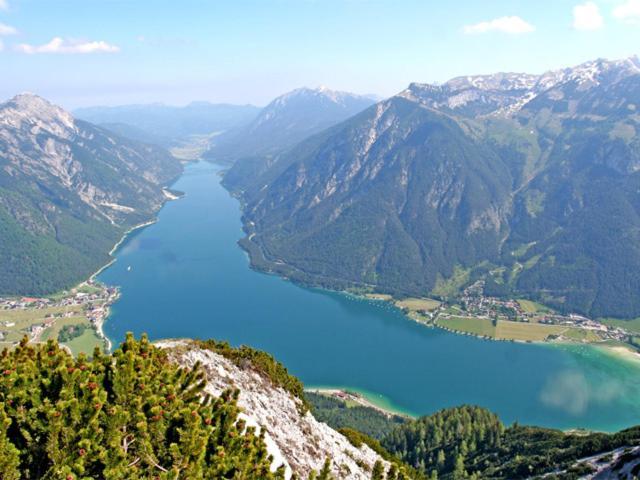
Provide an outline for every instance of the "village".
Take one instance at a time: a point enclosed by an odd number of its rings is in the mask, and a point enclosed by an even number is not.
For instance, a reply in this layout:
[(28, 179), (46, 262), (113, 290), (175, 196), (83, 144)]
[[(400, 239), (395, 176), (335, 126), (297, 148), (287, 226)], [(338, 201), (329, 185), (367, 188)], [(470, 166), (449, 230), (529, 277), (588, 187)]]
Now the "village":
[(118, 298), (119, 292), (117, 288), (105, 286), (93, 280), (89, 280), (79, 286), (61, 294), (48, 297), (20, 297), (0, 298), (0, 346), (14, 346), (26, 335), (32, 342), (43, 342), (51, 338), (57, 340), (61, 331), (65, 330), (71, 332), (72, 338), (74, 330), (87, 333), (76, 341), (77, 345), (68, 345), (72, 351), (82, 348), (86, 353), (90, 353), (95, 345), (108, 346), (109, 342), (103, 332), (103, 325), (109, 313), (109, 306)]
[(409, 299), (393, 302), (412, 319), (426, 325), (435, 327), (461, 334), (471, 335), (492, 340), (534, 342), (555, 342), (606, 343), (625, 346), (637, 351), (637, 339), (632, 332), (626, 330), (618, 325), (611, 325), (576, 314), (562, 314), (536, 302), (524, 299), (505, 299), (484, 295), (484, 281), (480, 280), (464, 289), (460, 295), (454, 298), (438, 301), (430, 299)]
[(622, 328), (610, 326), (595, 320), (574, 313), (563, 315), (535, 302), (528, 300), (502, 299), (483, 295), (483, 281), (478, 281), (464, 290), (459, 300), (461, 308), (468, 314), (489, 319), (547, 325), (552, 325), (583, 329), (594, 332), (604, 340), (626, 341), (630, 334)]

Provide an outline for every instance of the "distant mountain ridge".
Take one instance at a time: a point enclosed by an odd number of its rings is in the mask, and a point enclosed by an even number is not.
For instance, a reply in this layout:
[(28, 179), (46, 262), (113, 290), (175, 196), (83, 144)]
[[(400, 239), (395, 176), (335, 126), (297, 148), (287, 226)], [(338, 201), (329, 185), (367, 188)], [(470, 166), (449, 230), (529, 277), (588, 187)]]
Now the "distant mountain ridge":
[[(261, 108), (249, 105), (216, 104), (200, 101), (180, 107), (161, 104), (148, 104), (115, 106), (111, 107), (101, 106), (81, 108), (74, 111), (74, 115), (89, 122), (113, 128), (115, 132), (137, 140), (154, 143), (166, 147), (174, 146), (192, 135), (206, 135), (227, 130), (248, 123), (256, 117)], [(132, 127), (127, 130), (126, 126)]]
[(345, 92), (334, 91), (325, 87), (314, 88), (300, 88), (278, 97), (263, 109), (255, 120), (245, 127), (232, 130), (214, 139), (211, 148), (204, 157), (219, 163), (234, 164), (225, 178), (226, 186), (233, 190), (246, 190), (250, 183), (273, 164), (277, 156), (304, 139), (335, 125), (360, 112), (375, 103), (372, 98)]
[(560, 309), (596, 316), (635, 317), (640, 313), (640, 205), (636, 192), (640, 190), (640, 115), (640, 61), (634, 57), (618, 61), (596, 60), (571, 68), (539, 75), (517, 74), (460, 77), (440, 85), (411, 84), (408, 89), (309, 139), (282, 154), (250, 182), (224, 181), (228, 187), (243, 195), (246, 230), (251, 237), (242, 242), (251, 253), (255, 265), (307, 282), (337, 288), (364, 287), (402, 295), (452, 295), (474, 280), (485, 280), (487, 294), (530, 297)]
[(573, 82), (581, 92), (604, 83), (616, 83), (626, 78), (640, 73), (640, 59), (635, 56), (624, 60), (612, 61), (601, 59), (587, 62), (576, 67), (546, 72), (541, 75), (518, 73), (499, 73), (491, 75), (484, 75), (457, 77), (439, 86), (415, 83), (398, 95), (438, 110), (469, 116), (487, 115), (502, 116), (512, 115), (521, 109), (538, 96), (556, 87)]
[(127, 229), (142, 222), (148, 221), (167, 199), (162, 189), (182, 172), (179, 162), (161, 148), (129, 140), (83, 121), (77, 120), (66, 111), (33, 94), (22, 94), (0, 105), (0, 240), (3, 246), (0, 252), (0, 294), (43, 294), (58, 291), (84, 279), (109, 260), (108, 252)]

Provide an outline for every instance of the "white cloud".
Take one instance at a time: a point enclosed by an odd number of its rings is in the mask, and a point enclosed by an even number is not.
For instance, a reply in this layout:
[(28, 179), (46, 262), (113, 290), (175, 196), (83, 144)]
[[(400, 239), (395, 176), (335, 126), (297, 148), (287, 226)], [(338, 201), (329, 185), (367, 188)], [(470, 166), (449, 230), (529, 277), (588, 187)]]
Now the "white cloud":
[(8, 2), (7, 0), (0, 0), (0, 10), (8, 10), (9, 7)]
[(0, 40), (0, 52), (4, 50), (4, 42), (3, 44), (2, 40)]
[(104, 41), (82, 41), (66, 39), (55, 37), (48, 43), (41, 45), (20, 44), (16, 46), (16, 50), (28, 54), (50, 53), (53, 54), (79, 54), (102, 53), (114, 53), (120, 51), (119, 47), (110, 44)]
[(465, 26), (463, 30), (465, 34), (478, 34), (496, 31), (511, 34), (520, 34), (533, 32), (536, 28), (518, 16), (505, 16), (502, 17), (472, 25)]
[(14, 35), (18, 33), (17, 29), (9, 25), (4, 24), (0, 22), (0, 36), (3, 36)]
[(640, 25), (640, 0), (629, 0), (615, 8), (613, 12), (613, 16), (617, 19), (626, 23)]
[(599, 9), (598, 5), (591, 1), (589, 1), (583, 4), (577, 5), (573, 8), (573, 28), (577, 30), (586, 31), (590, 31), (597, 30), (603, 27), (604, 21)]

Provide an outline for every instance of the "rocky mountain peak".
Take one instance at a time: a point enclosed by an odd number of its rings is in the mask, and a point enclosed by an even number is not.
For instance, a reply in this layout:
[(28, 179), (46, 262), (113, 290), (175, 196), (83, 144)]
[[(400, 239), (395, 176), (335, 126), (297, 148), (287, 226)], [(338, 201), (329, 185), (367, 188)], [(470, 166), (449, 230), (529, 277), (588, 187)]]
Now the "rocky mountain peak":
[(539, 77), (536, 87), (537, 91), (543, 91), (568, 82), (574, 82), (586, 89), (591, 86), (596, 86), (606, 80), (613, 83), (630, 76), (640, 74), (640, 62), (637, 56), (633, 56), (625, 59), (617, 60), (609, 60), (601, 58), (583, 63), (573, 67), (546, 72)]
[(303, 87), (284, 94), (274, 100), (265, 110), (271, 107), (283, 106), (294, 100), (327, 100), (334, 103), (342, 105), (351, 100), (360, 100), (366, 98), (362, 96), (348, 92), (333, 90), (323, 85), (315, 88)]
[(370, 99), (366, 97), (351, 93), (332, 90), (325, 86), (321, 86), (316, 88), (302, 87), (284, 94), (278, 97), (265, 107), (256, 120), (254, 125), (260, 125), (273, 119), (284, 113), (284, 114), (289, 115), (295, 112), (297, 113), (310, 108), (326, 107), (338, 110), (353, 111), (353, 113), (362, 109), (374, 102)]
[(483, 90), (496, 90), (500, 91), (523, 90), (531, 89), (535, 84), (538, 78), (536, 75), (521, 73), (501, 73), (495, 74), (457, 77), (445, 82), (444, 87), (452, 91), (457, 91), (469, 88), (473, 88)]
[(47, 131), (55, 135), (60, 136), (67, 137), (76, 131), (75, 121), (71, 114), (70, 114), (60, 107), (33, 93), (22, 93), (14, 97), (8, 101), (0, 105), (0, 126), (18, 129), (27, 129), (35, 134), (41, 131)]
[(539, 75), (520, 73), (506, 73), (502, 72), (490, 75), (476, 75), (456, 77), (441, 85), (413, 83), (398, 96), (420, 103), (430, 108), (448, 111), (470, 116), (509, 116), (514, 114), (535, 98), (543, 93), (570, 83), (575, 84), (581, 92), (605, 83), (614, 84), (633, 75), (640, 75), (640, 61), (636, 55), (625, 59), (617, 60), (598, 59), (568, 68), (549, 71)]

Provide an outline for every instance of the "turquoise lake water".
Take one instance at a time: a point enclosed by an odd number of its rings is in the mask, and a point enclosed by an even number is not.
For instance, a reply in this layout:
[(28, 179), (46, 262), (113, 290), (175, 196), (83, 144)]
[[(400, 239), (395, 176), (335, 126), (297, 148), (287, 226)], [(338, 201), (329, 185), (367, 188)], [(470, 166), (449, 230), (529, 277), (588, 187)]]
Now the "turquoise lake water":
[(116, 253), (117, 261), (99, 275), (100, 281), (121, 287), (121, 294), (105, 326), (105, 333), (117, 343), (124, 338), (126, 332), (147, 333), (153, 339), (172, 337), (216, 338), (269, 351), (308, 386), (347, 387), (364, 393), (374, 401), (414, 415), (428, 414), (444, 407), (475, 403), (497, 412), (505, 422), (519, 422), (566, 429), (578, 427), (612, 431), (640, 423), (640, 364), (624, 361), (589, 346), (560, 347), (485, 341), (418, 325), (387, 304), (314, 289), (303, 288), (279, 278), (250, 270), (246, 254), (236, 245), (242, 234), (239, 203), (219, 185), (219, 167), (202, 162), (189, 165), (173, 188), (186, 192), (185, 198), (168, 203), (159, 214), (159, 222), (130, 234)]

